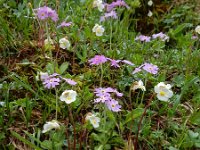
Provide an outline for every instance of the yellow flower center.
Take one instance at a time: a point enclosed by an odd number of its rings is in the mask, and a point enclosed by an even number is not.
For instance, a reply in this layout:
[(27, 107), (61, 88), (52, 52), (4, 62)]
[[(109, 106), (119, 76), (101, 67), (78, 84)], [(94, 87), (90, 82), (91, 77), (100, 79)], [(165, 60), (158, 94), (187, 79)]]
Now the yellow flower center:
[(160, 91), (160, 95), (163, 96), (165, 96), (166, 93), (164, 91)]

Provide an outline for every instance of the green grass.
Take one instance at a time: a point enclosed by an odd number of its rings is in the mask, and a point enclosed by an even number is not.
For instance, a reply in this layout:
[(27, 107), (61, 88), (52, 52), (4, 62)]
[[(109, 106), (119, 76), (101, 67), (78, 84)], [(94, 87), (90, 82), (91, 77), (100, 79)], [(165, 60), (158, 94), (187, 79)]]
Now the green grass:
[[(195, 12), (195, 2), (187, 2), (179, 4), (173, 1), (154, 2), (153, 6), (149, 7), (146, 1), (138, 0), (127, 0), (130, 10), (124, 7), (116, 8), (118, 19), (109, 19), (103, 22), (99, 22), (100, 16), (105, 14), (92, 6), (93, 0), (70, 1), (40, 1), (36, 0), (26, 1), (1, 0), (0, 5), (0, 101), (5, 103), (0, 106), (0, 149), (50, 149), (54, 150), (69, 149), (91, 149), (98, 150), (121, 149), (128, 150), (141, 149), (156, 150), (154, 149), (184, 150), (200, 148), (200, 121), (199, 117), (200, 95), (200, 62), (199, 35), (194, 31), (199, 22), (199, 14)], [(123, 97), (117, 97), (114, 93), (110, 95), (121, 104), (121, 111), (117, 112), (112, 111), (102, 103), (94, 103), (95, 96), (94, 89), (100, 87), (111, 87), (122, 93)], [(38, 77), (39, 72), (46, 72), (50, 75), (57, 72), (62, 78), (72, 79), (78, 83), (72, 86), (63, 81), (55, 88), (47, 89)], [(51, 20), (40, 21), (34, 14), (34, 9), (46, 4), (58, 13), (59, 19), (56, 23)], [(129, 60), (135, 66), (119, 63), (120, 68), (114, 68), (109, 62), (99, 65), (90, 65), (88, 61), (96, 55), (102, 55), (117, 60)], [(154, 88), (160, 81), (172, 85), (173, 96), (166, 102), (160, 101), (156, 96)], [(169, 40), (164, 42), (158, 39), (147, 42), (135, 41), (136, 36), (143, 34), (149, 36), (162, 31), (169, 36)], [(143, 71), (132, 75), (133, 70), (146, 62), (157, 65), (159, 69), (157, 74), (153, 74)], [(74, 90), (78, 94), (75, 101), (69, 104), (59, 100), (61, 95), (66, 90)], [(53, 120), (58, 121), (61, 128), (42, 133), (45, 123)], [(100, 118), (99, 128), (94, 128), (90, 121), (85, 118), (90, 112)], [(102, 36), (96, 36), (92, 30), (96, 22), (106, 28)], [(69, 49), (63, 49), (59, 47), (59, 40), (63, 37), (67, 38), (71, 45)], [(143, 80), (146, 91), (139, 89), (135, 91), (131, 89), (138, 80)], [(63, 28), (56, 28), (63, 21), (72, 22), (71, 26)], [(44, 41), (48, 36), (54, 41), (54, 45), (44, 45)], [(147, 17), (148, 9), (154, 13), (152, 17)], [(199, 39), (191, 39), (195, 34)]]

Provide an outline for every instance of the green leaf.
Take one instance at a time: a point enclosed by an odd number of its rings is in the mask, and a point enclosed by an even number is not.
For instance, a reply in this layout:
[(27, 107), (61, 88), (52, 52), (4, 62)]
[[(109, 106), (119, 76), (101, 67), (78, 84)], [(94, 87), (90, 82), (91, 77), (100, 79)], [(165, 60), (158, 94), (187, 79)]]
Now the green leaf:
[(199, 115), (200, 117), (200, 112), (196, 112), (195, 114), (194, 112), (190, 119), (191, 123), (195, 125), (200, 125), (200, 119)]
[(32, 148), (34, 148), (36, 150), (43, 150), (32, 143), (21, 136), (17, 133), (13, 131), (11, 131), (12, 136), (13, 136), (26, 144)]
[(62, 63), (59, 69), (60, 73), (61, 74), (62, 74), (68, 69), (69, 65), (69, 63), (67, 62), (63, 62), (65, 63)]
[(143, 114), (144, 110), (143, 108), (137, 108), (135, 109), (130, 112), (128, 112), (128, 115), (127, 113), (126, 118), (124, 124), (126, 124), (134, 119), (138, 118), (139, 117)]

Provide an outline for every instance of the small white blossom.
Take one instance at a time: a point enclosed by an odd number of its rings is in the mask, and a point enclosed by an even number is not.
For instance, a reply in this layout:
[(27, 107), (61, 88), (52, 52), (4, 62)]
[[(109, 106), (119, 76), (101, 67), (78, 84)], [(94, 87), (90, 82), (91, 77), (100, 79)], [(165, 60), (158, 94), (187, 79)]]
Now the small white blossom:
[(54, 42), (53, 41), (51, 38), (48, 38), (44, 40), (44, 44), (47, 45), (53, 45)]
[(96, 33), (96, 36), (102, 36), (105, 30), (101, 25), (95, 24), (95, 25), (92, 30), (92, 31)]
[(199, 35), (200, 33), (200, 25), (198, 25), (195, 29), (195, 33), (196, 31)]
[(93, 7), (97, 7), (100, 12), (102, 12), (105, 6), (104, 5), (102, 0), (94, 0), (93, 3)]
[(164, 82), (161, 82), (155, 86), (154, 89), (155, 93), (157, 93), (157, 98), (162, 101), (166, 101), (166, 103), (169, 99), (170, 98), (173, 96), (173, 92), (171, 90), (171, 85), (169, 84), (166, 85)]
[(98, 128), (99, 127), (100, 119), (99, 117), (96, 117), (96, 115), (91, 113), (88, 113), (86, 116), (86, 121), (88, 121), (89, 120), (91, 124), (92, 124), (94, 128)]
[(2, 101), (0, 101), (0, 106), (5, 106), (6, 103)]
[(148, 15), (147, 13), (148, 17), (150, 17), (154, 14), (149, 10)]
[(134, 90), (138, 89), (141, 89), (142, 91), (146, 91), (146, 89), (142, 81), (140, 79), (139, 81), (135, 81), (133, 84), (132, 90), (136, 91)]
[(149, 0), (147, 4), (149, 5), (147, 6), (152, 6), (153, 5), (153, 1), (151, 0)]
[(53, 129), (59, 129), (60, 127), (59, 123), (55, 120), (51, 120), (53, 121), (48, 122), (45, 124), (44, 124), (43, 128), (42, 133), (45, 133)]
[(60, 100), (66, 102), (68, 104), (69, 104), (75, 101), (76, 100), (77, 92), (72, 90), (65, 90), (60, 97)]
[(69, 41), (70, 40), (65, 39), (67, 38), (63, 38), (59, 40), (60, 48), (65, 49), (69, 49), (71, 45)]

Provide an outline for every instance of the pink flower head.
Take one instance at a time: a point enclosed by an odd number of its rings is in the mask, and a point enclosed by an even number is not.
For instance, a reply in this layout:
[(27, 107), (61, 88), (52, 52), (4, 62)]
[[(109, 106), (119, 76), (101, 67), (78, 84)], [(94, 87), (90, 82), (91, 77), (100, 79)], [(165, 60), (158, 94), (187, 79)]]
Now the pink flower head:
[(118, 112), (121, 111), (121, 105), (118, 104), (118, 101), (117, 101), (113, 99), (106, 101), (106, 106), (107, 104), (108, 109), (114, 112)]
[(55, 22), (58, 20), (58, 15), (55, 10), (53, 10), (50, 8), (46, 6), (42, 6), (44, 7), (41, 7), (37, 9), (36, 10), (37, 16), (40, 20), (44, 20), (50, 18)]
[(124, 0), (118, 0), (114, 2), (113, 2), (110, 4), (106, 4), (107, 12), (108, 12), (112, 11), (115, 7), (119, 7), (123, 6), (127, 8), (128, 10), (130, 8), (125, 2)]
[(54, 88), (58, 85), (59, 85), (60, 81), (60, 79), (58, 78), (56, 78), (52, 77), (54, 78), (48, 77), (50, 78), (46, 78), (43, 82), (45, 88), (49, 89)]
[(158, 38), (162, 40), (163, 41), (169, 40), (169, 36), (168, 36), (165, 34), (161, 32), (160, 33), (154, 34), (152, 36), (153, 39), (157, 39)]
[(57, 28), (64, 27), (68, 27), (72, 25), (72, 22), (63, 22), (58, 26), (57, 27)]
[(135, 70), (131, 73), (134, 74), (135, 74), (143, 70), (140, 69), (142, 68), (135, 68)]
[(142, 68), (146, 71), (152, 74), (157, 74), (158, 73), (158, 69), (159, 69), (157, 66), (150, 63), (144, 63), (144, 66)]
[(98, 65), (106, 62), (107, 60), (107, 58), (103, 55), (95, 55), (95, 57), (90, 59), (90, 60), (87, 61), (91, 64), (89, 65)]
[(128, 65), (133, 66), (135, 65), (131, 62), (127, 60), (123, 60), (122, 62)]
[(100, 103), (98, 102), (104, 103), (109, 100), (111, 99), (110, 95), (103, 95), (99, 97), (94, 100), (95, 103)]
[(120, 60), (118, 60), (107, 58), (110, 62), (112, 64), (110, 65), (116, 68), (119, 68), (120, 67), (118, 63), (122, 61)]
[(116, 11), (113, 10), (109, 12), (104, 14), (104, 16), (101, 16), (100, 21), (100, 22), (104, 21), (109, 18), (117, 19), (117, 15)]
[(74, 81), (74, 80), (66, 78), (61, 78), (68, 83), (68, 84), (73, 86), (77, 84), (78, 83)]
[(135, 39), (135, 41), (139, 41), (138, 40), (142, 42), (150, 42), (151, 37), (143, 35), (139, 35), (141, 36), (137, 36)]

